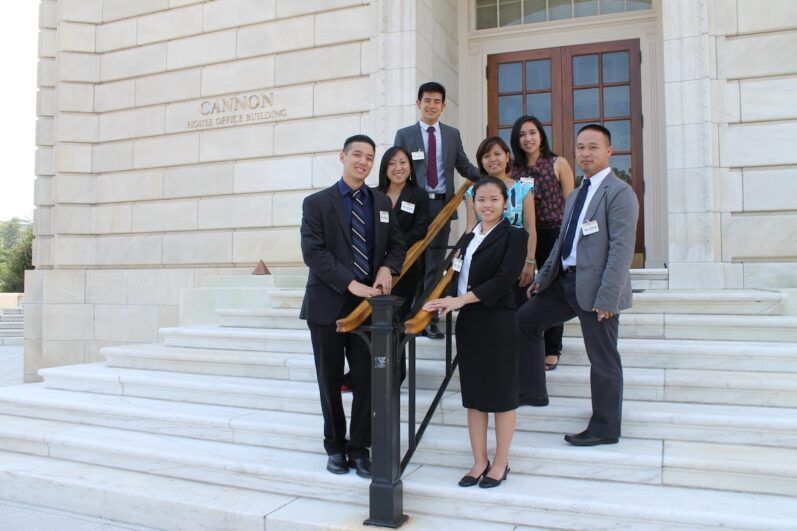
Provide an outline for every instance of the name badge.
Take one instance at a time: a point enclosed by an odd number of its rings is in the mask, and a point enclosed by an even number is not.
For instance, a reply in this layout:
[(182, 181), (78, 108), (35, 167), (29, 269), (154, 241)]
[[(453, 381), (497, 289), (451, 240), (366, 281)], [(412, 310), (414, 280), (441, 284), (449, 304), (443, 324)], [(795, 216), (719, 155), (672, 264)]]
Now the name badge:
[(400, 208), (400, 210), (411, 214), (414, 213), (415, 208), (415, 204), (406, 201), (402, 201)]
[(452, 267), (455, 272), (460, 272), (462, 268), (463, 264), (463, 259), (461, 258), (454, 258), (452, 261)]
[(425, 158), (425, 154), (422, 149), (411, 153), (412, 159), (413, 161), (418, 160), (424, 160)]
[(386, 211), (381, 211), (379, 212), (380, 218), (380, 222), (385, 223), (389, 223), (389, 213)]
[(532, 187), (534, 186), (534, 178), (530, 177), (523, 177), (519, 180), (523, 183), (528, 185)]
[(595, 233), (599, 232), (598, 222), (594, 220), (592, 221), (584, 222), (581, 227), (582, 233), (585, 236)]

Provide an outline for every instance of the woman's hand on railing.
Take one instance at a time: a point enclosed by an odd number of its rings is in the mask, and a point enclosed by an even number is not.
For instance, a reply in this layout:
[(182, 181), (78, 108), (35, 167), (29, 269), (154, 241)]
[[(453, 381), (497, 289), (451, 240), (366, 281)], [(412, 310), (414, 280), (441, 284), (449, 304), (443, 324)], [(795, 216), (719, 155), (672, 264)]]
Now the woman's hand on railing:
[(463, 307), (466, 303), (462, 297), (456, 297), (448, 296), (443, 298), (435, 299), (427, 301), (423, 306), (423, 310), (430, 312), (437, 312), (441, 317), (454, 310), (457, 310)]

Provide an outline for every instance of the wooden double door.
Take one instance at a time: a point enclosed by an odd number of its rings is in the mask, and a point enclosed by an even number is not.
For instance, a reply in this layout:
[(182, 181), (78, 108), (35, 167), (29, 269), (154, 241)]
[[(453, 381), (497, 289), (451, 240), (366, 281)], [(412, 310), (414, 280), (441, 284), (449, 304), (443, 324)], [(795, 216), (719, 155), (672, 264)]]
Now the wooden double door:
[(640, 267), (644, 259), (644, 217), (642, 208), (644, 191), (642, 148), (642, 115), (639, 40), (627, 40), (488, 55), (488, 134), (501, 136), (509, 143), (511, 128), (516, 119), (523, 115), (534, 115), (542, 122), (553, 151), (567, 158), (576, 173), (578, 183), (584, 174), (574, 161), (576, 131), (588, 123), (598, 123), (609, 129), (612, 135), (613, 153), (611, 163), (614, 173), (632, 186), (639, 200), (640, 208), (635, 254), (635, 267)]

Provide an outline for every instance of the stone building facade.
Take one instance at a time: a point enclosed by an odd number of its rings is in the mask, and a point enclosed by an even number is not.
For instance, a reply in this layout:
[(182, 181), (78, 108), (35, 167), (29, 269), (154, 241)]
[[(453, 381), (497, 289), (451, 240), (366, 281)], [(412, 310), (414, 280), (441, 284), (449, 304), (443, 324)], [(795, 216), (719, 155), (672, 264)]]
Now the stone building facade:
[(490, 57), (557, 48), (568, 57), (590, 44), (624, 41), (640, 56), (629, 56), (638, 81), (631, 122), (640, 124), (634, 149), (644, 210), (642, 258), (646, 267), (668, 267), (670, 288), (797, 288), (797, 152), (792, 148), (797, 134), (797, 59), (797, 12), (791, 0), (593, 0), (582, 1), (446, 0), (41, 0), (34, 263), (26, 282), (25, 370), (27, 380), (34, 380), (38, 368), (101, 360), (100, 348), (124, 343), (158, 341), (158, 328), (177, 324), (180, 289), (196, 286), (204, 276), (251, 268), (260, 258), (271, 266), (300, 264), (298, 229), (301, 201), (310, 192), (327, 186), (339, 178), (338, 152), (344, 136), (361, 131), (375, 138), (381, 151), (391, 144), (396, 129), (415, 120), (416, 86), (434, 78), (449, 89), (444, 121), (460, 127), (469, 154), (497, 119), (491, 112)]

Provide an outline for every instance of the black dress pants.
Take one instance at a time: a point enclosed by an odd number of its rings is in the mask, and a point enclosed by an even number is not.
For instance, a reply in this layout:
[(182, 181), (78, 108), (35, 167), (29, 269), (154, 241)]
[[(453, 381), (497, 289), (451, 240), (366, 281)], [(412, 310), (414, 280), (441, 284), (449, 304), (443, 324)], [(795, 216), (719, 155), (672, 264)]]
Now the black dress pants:
[[(425, 260), (425, 267), (423, 287), (423, 291), (427, 291), (431, 289), (440, 281), (443, 271), (443, 262), (449, 250), (448, 246), (450, 231), (450, 221), (447, 221), (443, 226), (438, 234), (430, 243), (424, 254)], [(446, 205), (446, 201), (441, 199), (429, 199), (429, 220), (433, 220)], [(434, 322), (438, 321), (437, 313), (435, 312), (432, 318)]]
[(621, 359), (617, 346), (619, 323), (619, 315), (599, 322), (596, 312), (581, 310), (576, 297), (576, 273), (560, 273), (550, 287), (533, 297), (516, 312), (520, 334), (519, 365), (519, 393), (521, 397), (547, 395), (544, 364), (545, 352), (544, 331), (552, 326), (561, 324), (574, 317), (578, 317), (588, 357), (591, 365), (590, 374), (592, 413), (587, 429), (592, 434), (599, 437), (620, 437), (620, 429), (622, 412), (623, 378)]
[[(535, 257), (538, 267), (542, 268), (559, 236), (560, 228), (555, 228), (545, 229), (537, 228), (537, 238), (536, 255)], [(561, 353), (562, 349), (563, 325), (551, 326), (544, 334), (545, 342), (545, 354), (552, 354)]]
[[(324, 424), (324, 446), (328, 455), (347, 452), (350, 457), (367, 456), (371, 441), (371, 372), (370, 353), (365, 342), (354, 333), (336, 333), (336, 324), (318, 324), (307, 322), (311, 335)], [(340, 389), (344, 373), (344, 359), (348, 361), (353, 399), (351, 410), (350, 437), (347, 442), (346, 416), (343, 407)], [(350, 313), (362, 299), (349, 294), (340, 317), (344, 317)]]

